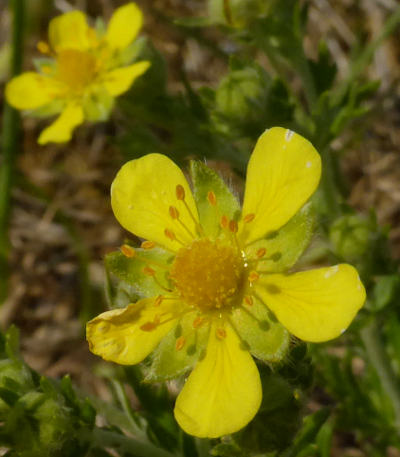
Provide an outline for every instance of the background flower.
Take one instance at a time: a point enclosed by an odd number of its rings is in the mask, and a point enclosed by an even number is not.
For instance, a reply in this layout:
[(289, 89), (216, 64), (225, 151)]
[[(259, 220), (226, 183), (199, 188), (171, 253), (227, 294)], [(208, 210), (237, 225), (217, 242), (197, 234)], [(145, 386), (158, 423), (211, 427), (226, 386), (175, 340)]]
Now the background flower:
[(116, 97), (127, 91), (136, 79), (148, 69), (150, 63), (146, 61), (131, 63), (134, 57), (132, 45), (142, 25), (142, 13), (134, 3), (128, 3), (115, 11), (106, 29), (99, 21), (97, 29), (88, 26), (85, 14), (79, 11), (73, 11), (54, 18), (49, 25), (48, 37), (49, 43), (39, 42), (38, 49), (47, 57), (37, 61), (37, 72), (26, 72), (10, 81), (6, 88), (6, 97), (11, 106), (21, 110), (28, 110), (33, 114), (47, 117), (55, 114), (62, 113), (53, 123), (42, 132), (38, 140), (41, 145), (50, 142), (65, 142), (70, 140), (73, 130), (85, 120), (94, 121), (102, 121), (107, 119), (112, 108)]

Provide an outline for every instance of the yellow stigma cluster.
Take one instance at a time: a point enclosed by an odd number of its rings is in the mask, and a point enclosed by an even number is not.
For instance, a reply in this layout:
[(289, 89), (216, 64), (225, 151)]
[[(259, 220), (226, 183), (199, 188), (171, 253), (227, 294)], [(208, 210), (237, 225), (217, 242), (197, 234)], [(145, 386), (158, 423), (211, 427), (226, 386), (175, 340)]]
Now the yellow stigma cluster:
[(57, 67), (58, 79), (67, 84), (72, 91), (77, 92), (83, 89), (95, 79), (98, 68), (97, 61), (95, 57), (88, 52), (70, 49), (60, 51), (57, 57)]
[(170, 270), (170, 277), (174, 283), (177, 291), (183, 300), (187, 303), (204, 309), (221, 308), (231, 304), (239, 289), (244, 266), (240, 253), (232, 246), (224, 244), (218, 241), (214, 242), (207, 239), (200, 239), (193, 242), (179, 251)]

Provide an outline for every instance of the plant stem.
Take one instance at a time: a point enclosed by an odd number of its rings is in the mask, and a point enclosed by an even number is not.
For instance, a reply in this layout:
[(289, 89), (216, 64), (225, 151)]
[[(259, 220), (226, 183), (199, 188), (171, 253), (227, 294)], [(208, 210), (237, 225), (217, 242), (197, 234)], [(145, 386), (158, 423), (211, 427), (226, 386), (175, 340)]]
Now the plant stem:
[[(2, 136), (1, 142), (2, 148), (2, 152), (0, 172), (0, 303), (7, 297), (8, 275), (9, 239), (8, 235), (11, 191), (13, 178), (13, 173), (18, 142), (19, 120), (19, 113), (5, 102), (3, 113)], [(14, 76), (20, 73), (22, 65), (23, 45), (24, 1), (25, 0), (10, 0), (10, 9), (13, 15), (12, 38), (11, 67), (11, 75)]]
[(400, 430), (400, 384), (392, 368), (390, 359), (387, 353), (376, 321), (375, 320), (362, 329), (360, 333), (363, 342), (365, 346), (368, 358), (374, 367), (380, 379), (382, 386), (386, 393), (390, 398), (392, 403), (395, 416), (395, 424), (398, 430)]
[(138, 457), (172, 457), (176, 455), (157, 447), (150, 442), (140, 441), (130, 436), (129, 437), (118, 433), (98, 428), (95, 428), (92, 433), (92, 437), (93, 447), (100, 447), (101, 449), (108, 448), (112, 448), (118, 451), (122, 451), (124, 453), (130, 453)]

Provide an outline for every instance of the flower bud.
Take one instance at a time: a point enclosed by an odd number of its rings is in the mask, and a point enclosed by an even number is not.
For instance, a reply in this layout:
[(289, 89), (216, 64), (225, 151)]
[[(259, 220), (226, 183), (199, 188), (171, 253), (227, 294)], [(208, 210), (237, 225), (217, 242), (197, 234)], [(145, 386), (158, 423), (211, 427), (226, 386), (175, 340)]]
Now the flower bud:
[(208, 12), (209, 16), (213, 22), (239, 28), (245, 27), (255, 19), (260, 16), (266, 15), (272, 3), (272, 0), (208, 0)]

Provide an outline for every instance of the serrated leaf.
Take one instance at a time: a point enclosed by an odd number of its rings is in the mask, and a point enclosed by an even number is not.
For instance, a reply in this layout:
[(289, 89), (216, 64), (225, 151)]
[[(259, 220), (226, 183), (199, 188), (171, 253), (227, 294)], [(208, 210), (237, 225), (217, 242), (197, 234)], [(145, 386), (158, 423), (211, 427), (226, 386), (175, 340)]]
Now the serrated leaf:
[[(206, 235), (212, 238), (216, 238), (219, 234), (221, 229), (220, 224), (220, 216), (225, 215), (230, 219), (234, 219), (240, 213), (240, 206), (237, 200), (225, 183), (218, 175), (215, 171), (208, 167), (203, 163), (199, 161), (192, 161), (190, 165), (190, 172), (193, 185), (193, 192), (199, 215), (200, 222)], [(209, 190), (215, 194), (217, 206), (212, 206), (208, 201), (207, 197)]]
[(232, 324), (239, 335), (245, 348), (249, 350), (251, 354), (257, 358), (266, 362), (279, 362), (286, 354), (289, 347), (290, 338), (289, 334), (283, 326), (277, 322), (265, 305), (261, 303), (258, 299), (254, 298), (252, 306), (244, 305), (233, 310), (231, 317)]
[(149, 250), (139, 248), (135, 250), (139, 257), (128, 258), (118, 251), (113, 252), (107, 255), (105, 259), (105, 265), (108, 271), (115, 275), (116, 277), (125, 282), (130, 286), (131, 292), (134, 292), (140, 298), (154, 297), (164, 293), (166, 291), (156, 282), (159, 281), (163, 286), (168, 287), (169, 283), (166, 274), (166, 269), (151, 263), (151, 268), (155, 270), (157, 281), (152, 277), (146, 276), (143, 272), (143, 268), (146, 267), (146, 262), (140, 259), (157, 262), (167, 266), (173, 259), (174, 256), (160, 248), (156, 248)]
[(261, 248), (266, 248), (266, 256), (259, 261), (258, 269), (267, 272), (279, 272), (286, 271), (292, 267), (297, 261), (308, 245), (312, 237), (315, 224), (315, 217), (311, 203), (308, 203), (283, 227), (279, 231), (268, 234), (265, 238), (254, 243), (246, 249), (246, 256), (255, 258), (257, 251)]
[[(174, 378), (182, 375), (192, 368), (202, 354), (206, 346), (208, 334), (208, 326), (203, 326), (194, 330), (193, 323), (196, 317), (196, 312), (186, 314), (179, 322), (178, 325), (167, 334), (153, 353), (151, 365), (145, 381), (158, 382)], [(177, 343), (179, 337), (185, 343), (181, 349), (177, 350)]]

